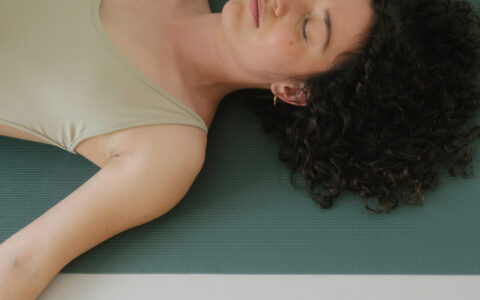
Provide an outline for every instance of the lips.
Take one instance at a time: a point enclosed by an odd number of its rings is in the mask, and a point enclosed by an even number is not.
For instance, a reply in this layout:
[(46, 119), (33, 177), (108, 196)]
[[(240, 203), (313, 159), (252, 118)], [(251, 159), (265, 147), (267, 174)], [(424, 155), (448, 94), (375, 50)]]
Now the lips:
[(259, 25), (261, 18), (262, 20), (263, 10), (264, 0), (257, 0), (258, 10), (258, 25)]
[(250, 0), (250, 11), (257, 26), (258, 27), (259, 27), (258, 14), (258, 5), (257, 1), (259, 0)]

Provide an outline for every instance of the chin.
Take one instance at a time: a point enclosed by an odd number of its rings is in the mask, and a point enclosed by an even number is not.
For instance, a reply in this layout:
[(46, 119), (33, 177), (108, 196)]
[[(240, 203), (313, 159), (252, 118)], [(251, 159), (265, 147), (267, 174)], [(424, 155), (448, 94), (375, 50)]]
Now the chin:
[(226, 31), (233, 32), (238, 32), (243, 28), (241, 27), (246, 27), (248, 23), (245, 22), (245, 17), (251, 17), (247, 14), (250, 14), (248, 5), (248, 0), (229, 0), (224, 4), (222, 11), (222, 21), (223, 25), (226, 29)]

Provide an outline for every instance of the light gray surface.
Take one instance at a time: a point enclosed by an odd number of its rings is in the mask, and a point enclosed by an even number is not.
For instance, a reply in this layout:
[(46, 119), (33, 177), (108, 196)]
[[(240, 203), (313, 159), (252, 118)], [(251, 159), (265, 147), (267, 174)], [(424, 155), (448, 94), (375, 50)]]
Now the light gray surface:
[(370, 300), (374, 299), (391, 300), (403, 299), (414, 300), (424, 300), (433, 299), (437, 300), (450, 299), (475, 300), (480, 299), (480, 276), (444, 276), (400, 275), (227, 275), (205, 274), (61, 274), (56, 277), (38, 300), (78, 300), (82, 299), (95, 300), (111, 300), (134, 299), (138, 300), (157, 299), (178, 300), (182, 299), (209, 300), (264, 300), (268, 299), (283, 300), (299, 299), (306, 300), (330, 299), (341, 300), (353, 299), (358, 300)]

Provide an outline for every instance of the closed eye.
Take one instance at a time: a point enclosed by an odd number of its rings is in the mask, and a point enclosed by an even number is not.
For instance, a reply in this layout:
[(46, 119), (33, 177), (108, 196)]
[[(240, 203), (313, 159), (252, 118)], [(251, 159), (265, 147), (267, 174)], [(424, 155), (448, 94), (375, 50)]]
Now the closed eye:
[(302, 32), (303, 38), (306, 42), (308, 40), (306, 32), (306, 25), (309, 19), (310, 18), (305, 18), (304, 22), (303, 23), (303, 28)]

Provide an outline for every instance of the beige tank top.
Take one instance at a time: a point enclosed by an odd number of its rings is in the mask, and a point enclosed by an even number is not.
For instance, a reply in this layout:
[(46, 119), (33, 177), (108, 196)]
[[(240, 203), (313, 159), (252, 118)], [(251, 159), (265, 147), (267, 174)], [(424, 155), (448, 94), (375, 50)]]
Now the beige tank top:
[(121, 129), (152, 124), (180, 124), (201, 127), (208, 135), (208, 128), (203, 119), (187, 106), (170, 95), (143, 74), (117, 50), (103, 29), (99, 16), (100, 0), (0, 0), (0, 122), (25, 131), (49, 141), (61, 148), (75, 154), (74, 147), (87, 138)]

